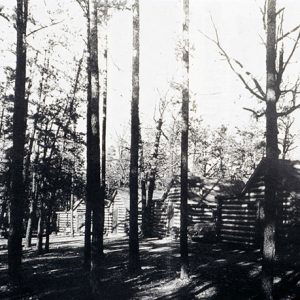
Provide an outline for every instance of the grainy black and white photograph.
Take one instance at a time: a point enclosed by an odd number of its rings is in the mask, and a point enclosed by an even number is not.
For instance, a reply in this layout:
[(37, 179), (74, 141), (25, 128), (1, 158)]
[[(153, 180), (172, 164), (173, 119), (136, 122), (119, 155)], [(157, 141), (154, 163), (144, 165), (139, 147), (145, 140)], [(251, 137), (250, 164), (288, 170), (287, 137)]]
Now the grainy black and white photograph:
[(128, 300), (133, 299), (285, 300), (300, 300), (300, 0), (0, 0), (0, 299), (71, 299)]

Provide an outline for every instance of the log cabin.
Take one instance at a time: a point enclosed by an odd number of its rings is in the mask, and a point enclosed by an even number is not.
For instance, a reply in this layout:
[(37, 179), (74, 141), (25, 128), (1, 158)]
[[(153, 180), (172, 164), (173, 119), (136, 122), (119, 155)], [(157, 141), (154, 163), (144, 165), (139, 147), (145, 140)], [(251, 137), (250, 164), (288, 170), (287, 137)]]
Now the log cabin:
[[(216, 222), (217, 204), (216, 196), (221, 195), (226, 195), (240, 192), (244, 186), (243, 182), (238, 180), (207, 178), (202, 178), (195, 176), (190, 176), (189, 179), (188, 202), (188, 209), (189, 213), (188, 218), (188, 232), (194, 231), (196, 227), (215, 226)], [(178, 175), (174, 180), (170, 189), (165, 198), (153, 202), (152, 214), (153, 224), (153, 236), (162, 238), (168, 236), (174, 238), (178, 238), (180, 227), (180, 180)]]
[[(263, 220), (263, 215), (262, 202), (264, 201), (265, 193), (266, 160), (262, 159), (240, 194), (234, 194), (230, 196), (221, 196), (217, 197), (218, 206), (217, 213), (217, 230), (220, 240), (227, 243), (248, 245), (253, 246), (260, 246), (262, 239), (262, 232), (261, 227)], [(300, 218), (300, 161), (279, 160), (278, 171), (277, 194), (276, 203), (273, 204), (277, 206), (277, 235), (281, 242), (299, 242)]]

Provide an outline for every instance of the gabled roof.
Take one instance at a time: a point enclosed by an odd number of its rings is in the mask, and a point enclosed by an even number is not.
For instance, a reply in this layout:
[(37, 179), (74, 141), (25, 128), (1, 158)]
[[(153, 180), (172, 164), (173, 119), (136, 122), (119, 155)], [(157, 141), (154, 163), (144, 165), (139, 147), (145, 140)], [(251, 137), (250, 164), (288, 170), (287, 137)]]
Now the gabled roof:
[[(295, 161), (279, 159), (278, 168), (278, 186), (288, 191), (300, 192), (300, 161)], [(249, 179), (241, 193), (241, 196), (248, 192), (249, 190), (260, 176), (265, 176), (266, 172), (266, 164), (267, 162), (265, 158), (263, 158)]]
[[(191, 175), (188, 179), (189, 187), (188, 196), (189, 200), (199, 203), (199, 202), (203, 202), (205, 204), (215, 203), (217, 197), (222, 197), (241, 193), (244, 186), (244, 182), (240, 180), (236, 180), (229, 178), (207, 178)], [(176, 176), (172, 186), (176, 186), (180, 185), (180, 176)], [(201, 192), (194, 191), (193, 188), (198, 188), (196, 187), (200, 188)]]

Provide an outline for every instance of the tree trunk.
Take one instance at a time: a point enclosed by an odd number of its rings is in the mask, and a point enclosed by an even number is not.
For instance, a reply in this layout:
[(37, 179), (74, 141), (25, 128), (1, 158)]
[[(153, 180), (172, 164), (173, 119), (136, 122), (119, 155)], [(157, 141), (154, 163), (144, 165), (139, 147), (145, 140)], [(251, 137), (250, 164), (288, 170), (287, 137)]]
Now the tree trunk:
[(74, 214), (74, 199), (73, 184), (72, 185), (72, 189), (70, 199), (70, 205), (71, 221), (71, 236), (74, 237), (74, 220), (73, 222)]
[[(100, 201), (101, 207), (101, 215), (103, 218), (101, 225), (102, 237), (104, 232), (104, 225), (105, 211), (104, 206), (106, 194), (106, 135), (107, 113), (107, 73), (108, 69), (107, 56), (108, 52), (107, 31), (108, 27), (107, 22), (108, 4), (106, 0), (104, 6), (105, 4), (104, 20), (105, 24), (104, 51), (105, 66), (104, 71), (103, 93), (102, 94), (103, 98), (102, 111), (102, 127), (101, 150), (101, 197)], [(103, 249), (103, 244), (102, 247)]]
[[(47, 204), (46, 210), (45, 223), (45, 245), (44, 250), (45, 248), (45, 253), (47, 253), (49, 252), (50, 240), (51, 229), (52, 211), (52, 206), (55, 200), (56, 195), (54, 190), (54, 192), (52, 192)], [(71, 226), (73, 225), (71, 220)]]
[(25, 199), (23, 174), (24, 164), (24, 152), (27, 115), (26, 113), (28, 104), (25, 98), (26, 70), (26, 33), (28, 9), (28, 0), (17, 0), (16, 19), (17, 38), (16, 61), (15, 97), (14, 102), (13, 125), (13, 146), (12, 155), (13, 159), (12, 172), (12, 189), (10, 211), (10, 224), (8, 246), (8, 271), (10, 279), (12, 283), (19, 283), (21, 275), (22, 240), (22, 224), (23, 220)]
[(184, 0), (183, 5), (184, 14), (183, 33), (183, 59), (184, 69), (183, 67), (184, 78), (182, 94), (182, 118), (181, 141), (181, 215), (180, 238), (181, 266), (181, 279), (185, 279), (189, 277), (188, 272), (189, 267), (188, 256), (188, 246), (187, 233), (188, 213), (187, 205), (188, 195), (188, 134), (189, 112), (189, 0)]
[(160, 141), (163, 122), (161, 117), (157, 122), (156, 133), (154, 145), (154, 149), (152, 155), (152, 159), (150, 172), (149, 176), (148, 195), (146, 203), (145, 216), (146, 214), (146, 237), (151, 237), (152, 235), (152, 222), (151, 218), (152, 214), (151, 210), (152, 208), (153, 196), (155, 188), (155, 184), (157, 171), (157, 161), (159, 150)]
[(146, 237), (147, 235), (147, 224), (148, 218), (146, 208), (147, 194), (146, 185), (146, 181), (145, 176), (143, 173), (141, 180), (141, 188), (142, 212), (142, 229), (141, 227), (143, 237)]
[(276, 251), (275, 237), (276, 223), (276, 192), (277, 182), (278, 150), (278, 128), (277, 124), (276, 97), (276, 0), (268, 0), (267, 15), (267, 45), (266, 62), (267, 80), (266, 85), (267, 89), (266, 94), (266, 164), (265, 187), (265, 198), (262, 206), (264, 211), (263, 228), (263, 251), (262, 274), (262, 286), (265, 299), (273, 299), (272, 293), (273, 281), (273, 268)]
[(30, 203), (29, 214), (29, 216), (27, 222), (26, 230), (25, 245), (26, 248), (30, 248), (31, 247), (32, 237), (32, 225), (35, 212), (34, 208), (34, 204), (32, 200)]
[(45, 253), (48, 253), (49, 251), (50, 241), (51, 227), (51, 223), (52, 209), (51, 205), (47, 208), (46, 223), (46, 230), (45, 234), (46, 234), (45, 239), (45, 243), (44, 250), (45, 248)]
[[(35, 172), (33, 174), (32, 189), (30, 205), (29, 212), (29, 216), (27, 222), (26, 232), (25, 243), (26, 248), (30, 248), (31, 247), (32, 239), (32, 231), (33, 221), (36, 216), (36, 211), (38, 192), (38, 184), (36, 183)], [(35, 159), (35, 162), (37, 162), (37, 159)]]
[(107, 0), (105, 2), (104, 23), (105, 21), (105, 35), (104, 40), (105, 38), (104, 47), (104, 51), (105, 67), (103, 71), (104, 80), (103, 81), (103, 88), (102, 97), (103, 101), (102, 110), (102, 128), (101, 149), (101, 178), (102, 188), (105, 192), (106, 178), (106, 134), (107, 112), (107, 79), (108, 63), (107, 58), (108, 52), (107, 29), (108, 31), (107, 24)]
[[(39, 101), (37, 109), (36, 114), (34, 117), (33, 125), (31, 134), (30, 135), (27, 153), (24, 165), (24, 181), (26, 196), (28, 195), (29, 191), (30, 170), (31, 158), (36, 140), (36, 134), (39, 116), (41, 107), (43, 91), (44, 87), (44, 74), (49, 68), (49, 59), (48, 59), (44, 67), (41, 72), (41, 79), (39, 89)], [(36, 55), (35, 62), (37, 65), (37, 61), (38, 55)], [(44, 96), (43, 102), (45, 103), (45, 98)], [(46, 78), (46, 82), (47, 80), (49, 78)], [(35, 155), (38, 156), (38, 154)]]
[(38, 220), (37, 234), (37, 238), (36, 245), (37, 254), (42, 254), (43, 246), (42, 248), (43, 242), (43, 225), (44, 219), (43, 212), (43, 208), (41, 205), (40, 214)]
[(91, 15), (91, 24), (89, 44), (89, 48), (90, 52), (89, 56), (89, 69), (91, 81), (90, 90), (90, 96), (88, 104), (87, 129), (87, 201), (91, 203), (93, 229), (92, 234), (91, 260), (92, 268), (97, 268), (100, 264), (100, 259), (103, 253), (103, 233), (104, 217), (102, 213), (103, 197), (101, 197), (100, 166), (100, 155), (99, 110), (99, 80), (98, 57), (98, 30), (97, 25), (98, 21), (97, 6), (97, 1), (93, 0), (93, 9)]
[(147, 234), (147, 225), (146, 206), (147, 197), (146, 182), (147, 180), (146, 175), (144, 161), (143, 142), (142, 143), (141, 133), (139, 133), (140, 156), (140, 163), (141, 183), (141, 194), (142, 214), (142, 222), (141, 227), (142, 235), (144, 238)]
[(88, 184), (91, 176), (90, 171), (90, 167), (91, 161), (90, 163), (91, 151), (91, 77), (90, 58), (91, 54), (90, 41), (91, 37), (90, 36), (90, 7), (89, 0), (85, 3), (87, 3), (87, 76), (88, 80), (87, 91), (87, 175), (86, 198), (85, 223), (85, 230), (84, 253), (84, 263), (86, 268), (90, 270), (91, 256), (91, 218), (92, 214), (91, 209), (91, 194), (90, 187)]
[(7, 213), (8, 207), (8, 203), (6, 202), (8, 202), (6, 198), (4, 198), (1, 204), (0, 215), (0, 229), (5, 228), (6, 228), (4, 217), (6, 211)]
[(91, 255), (91, 211), (90, 202), (86, 201), (85, 218), (85, 229), (84, 248), (84, 264), (87, 269), (90, 269)]
[(139, 0), (135, 0), (132, 7), (133, 19), (133, 45), (132, 68), (132, 91), (131, 114), (131, 140), (130, 163), (130, 172), (129, 176), (130, 192), (130, 221), (129, 244), (129, 270), (132, 274), (140, 270), (139, 242), (138, 233), (138, 167), (139, 145), (139, 69)]

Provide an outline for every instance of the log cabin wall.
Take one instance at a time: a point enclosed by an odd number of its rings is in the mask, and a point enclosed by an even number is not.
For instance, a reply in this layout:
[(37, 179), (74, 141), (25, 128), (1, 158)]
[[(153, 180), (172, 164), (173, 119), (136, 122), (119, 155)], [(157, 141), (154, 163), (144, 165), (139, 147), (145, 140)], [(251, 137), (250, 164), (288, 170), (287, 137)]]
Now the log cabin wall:
[[(264, 181), (265, 171), (265, 164), (263, 159), (247, 183), (245, 188), (239, 196), (223, 197), (218, 197), (218, 213), (217, 230), (219, 238), (223, 242), (235, 244), (246, 245), (259, 246), (262, 240), (261, 223), (263, 217), (262, 214), (261, 204), (264, 199), (265, 193), (265, 185)], [(278, 228), (277, 230), (279, 242), (286, 243), (286, 241), (300, 243), (300, 237), (300, 166), (299, 162), (294, 162), (286, 160), (280, 160), (278, 174), (279, 174), (278, 191), (278, 219)]]
[[(178, 237), (180, 229), (180, 203), (181, 199), (180, 190), (180, 185), (177, 183), (171, 188), (167, 197), (164, 201), (157, 200), (153, 202), (152, 216), (153, 222), (153, 235), (160, 238), (167, 237), (167, 236)], [(202, 195), (204, 190), (203, 187), (189, 187), (188, 210), (188, 226), (191, 227), (200, 223), (215, 223), (215, 214), (217, 207), (217, 203), (215, 199), (214, 194), (218, 188), (217, 186), (206, 186), (206, 189), (210, 189), (212, 192), (208, 195), (206, 195), (204, 201)]]
[[(105, 211), (104, 228), (106, 234), (121, 234), (128, 233), (129, 227), (129, 189), (125, 188), (119, 188), (113, 200), (109, 205), (105, 207)], [(84, 233), (85, 206), (86, 204), (82, 203), (74, 210), (73, 217), (73, 228), (75, 233)], [(57, 229), (59, 233), (70, 233), (71, 217), (71, 211), (62, 211), (60, 212), (56, 212), (57, 218)], [(139, 203), (139, 210), (138, 221), (140, 227), (142, 220), (142, 213), (141, 200)], [(162, 191), (155, 191), (153, 201), (156, 202), (158, 198), (160, 198)]]

